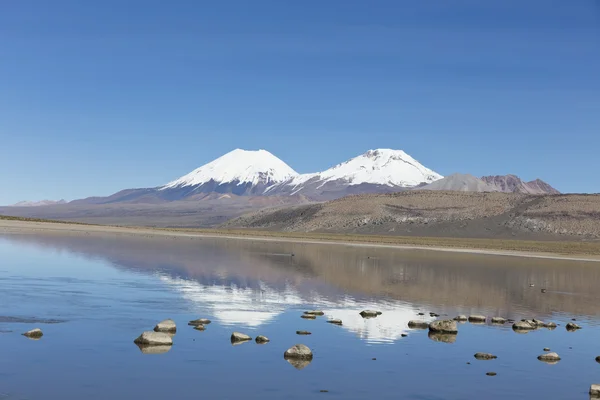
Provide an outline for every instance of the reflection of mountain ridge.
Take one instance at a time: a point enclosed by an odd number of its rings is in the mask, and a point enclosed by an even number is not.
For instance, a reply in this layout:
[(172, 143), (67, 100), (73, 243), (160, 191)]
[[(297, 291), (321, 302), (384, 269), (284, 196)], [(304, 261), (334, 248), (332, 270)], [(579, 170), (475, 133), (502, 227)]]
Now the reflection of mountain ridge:
[[(417, 251), (407, 251), (358, 247), (212, 239), (119, 237), (106, 235), (71, 236), (63, 235), (7, 235), (5, 239), (13, 242), (63, 250), (96, 259), (104, 259), (119, 267), (134, 271), (157, 271), (172, 280), (182, 279), (206, 286), (220, 286), (259, 291), (263, 288), (280, 293), (292, 288), (295, 294), (307, 302), (331, 303), (333, 310), (347, 294), (363, 303), (374, 297), (393, 299), (401, 304), (416, 303), (438, 312), (482, 313), (517, 318), (521, 317), (548, 316), (557, 310), (579, 315), (598, 315), (596, 284), (600, 277), (600, 269), (581, 263), (563, 261)], [(539, 287), (548, 287), (548, 293), (541, 295)], [(535, 289), (529, 288), (529, 283), (536, 283)]]

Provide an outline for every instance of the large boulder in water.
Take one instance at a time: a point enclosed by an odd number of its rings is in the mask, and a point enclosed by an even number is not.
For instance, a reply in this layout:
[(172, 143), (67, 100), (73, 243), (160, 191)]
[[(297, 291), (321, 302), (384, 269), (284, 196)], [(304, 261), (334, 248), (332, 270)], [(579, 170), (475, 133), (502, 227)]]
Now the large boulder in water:
[(169, 346), (173, 344), (172, 337), (166, 333), (150, 331), (147, 331), (142, 333), (139, 337), (134, 340), (134, 343), (141, 345), (164, 345)]
[(290, 359), (312, 360), (313, 356), (311, 349), (305, 345), (301, 344), (297, 344), (285, 351), (283, 358)]
[(171, 319), (167, 319), (167, 320), (162, 321), (157, 324), (154, 329), (155, 332), (170, 332), (172, 333), (176, 332), (176, 326), (175, 322)]
[(457, 325), (456, 321), (452, 320), (438, 320), (429, 324), (429, 329), (431, 332), (438, 333), (454, 334), (458, 333)]

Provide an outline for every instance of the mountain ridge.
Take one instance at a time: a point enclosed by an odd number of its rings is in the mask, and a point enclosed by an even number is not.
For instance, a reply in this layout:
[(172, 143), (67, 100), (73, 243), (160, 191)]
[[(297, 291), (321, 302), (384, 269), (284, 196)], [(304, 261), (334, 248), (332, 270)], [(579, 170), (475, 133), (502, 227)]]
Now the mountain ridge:
[(129, 203), (159, 203), (186, 200), (203, 193), (216, 193), (240, 196), (300, 196), (311, 201), (323, 201), (342, 197), (349, 194), (372, 193), (384, 193), (404, 190), (417, 185), (429, 183), (442, 178), (440, 174), (422, 165), (402, 150), (382, 149), (373, 149), (319, 173), (299, 174), (287, 164), (266, 150), (248, 150), (236, 149), (164, 185), (153, 188), (126, 189), (105, 197), (91, 197), (84, 199), (74, 200), (73, 204), (106, 204), (122, 202)]

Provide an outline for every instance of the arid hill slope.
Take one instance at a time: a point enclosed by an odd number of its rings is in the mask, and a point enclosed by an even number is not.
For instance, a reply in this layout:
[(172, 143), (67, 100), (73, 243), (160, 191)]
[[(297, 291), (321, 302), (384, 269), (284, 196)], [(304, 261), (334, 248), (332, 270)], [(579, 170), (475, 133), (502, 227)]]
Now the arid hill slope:
[(536, 196), (517, 193), (488, 193), (433, 191), (407, 191), (391, 194), (366, 195), (350, 196), (325, 203), (264, 210), (245, 215), (227, 222), (221, 227), (230, 228), (247, 228), (305, 232), (321, 232), (462, 237), (544, 239), (600, 239), (600, 195), (552, 195)]

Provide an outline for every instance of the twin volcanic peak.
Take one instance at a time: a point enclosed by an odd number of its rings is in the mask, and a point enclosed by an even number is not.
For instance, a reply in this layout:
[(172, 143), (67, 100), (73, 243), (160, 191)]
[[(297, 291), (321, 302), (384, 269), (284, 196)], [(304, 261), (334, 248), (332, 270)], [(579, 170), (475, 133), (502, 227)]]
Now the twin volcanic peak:
[[(266, 150), (250, 151), (236, 149), (178, 179), (158, 189), (164, 192), (184, 192), (187, 196), (205, 192), (232, 193), (238, 195), (302, 195), (315, 200), (323, 200), (340, 197), (352, 193), (379, 192), (389, 192), (430, 183), (443, 177), (426, 167), (401, 150), (382, 149), (372, 150), (323, 172), (306, 174), (299, 174), (281, 160)], [(172, 195), (168, 197), (180, 198), (180, 195)]]
[(558, 192), (542, 181), (523, 182), (515, 176), (477, 178), (470, 175), (453, 175), (445, 178), (423, 165), (403, 151), (388, 149), (371, 150), (322, 172), (305, 174), (299, 174), (282, 160), (265, 150), (251, 151), (236, 149), (163, 186), (143, 189), (126, 189), (107, 197), (94, 197), (71, 202), (77, 204), (143, 203), (158, 203), (176, 201), (192, 201), (205, 199), (209, 196), (261, 196), (269, 196), (269, 200), (286, 197), (286, 202), (295, 197), (299, 202), (331, 200), (353, 194), (396, 192), (409, 189), (521, 192), (535, 194)]

